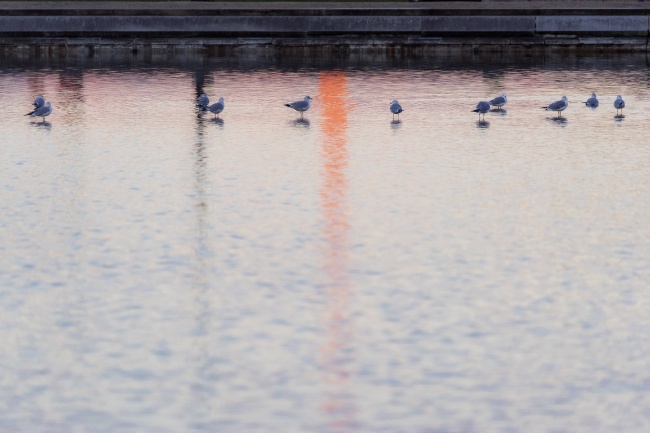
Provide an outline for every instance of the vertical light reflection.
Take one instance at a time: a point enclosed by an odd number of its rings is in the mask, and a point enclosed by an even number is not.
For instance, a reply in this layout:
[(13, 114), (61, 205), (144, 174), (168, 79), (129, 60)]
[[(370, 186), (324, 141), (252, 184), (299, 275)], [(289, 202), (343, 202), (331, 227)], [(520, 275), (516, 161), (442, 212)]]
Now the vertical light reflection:
[(348, 227), (347, 194), (348, 184), (346, 172), (348, 166), (346, 101), (348, 100), (347, 79), (343, 72), (322, 72), (319, 81), (319, 96), (322, 124), (322, 185), (320, 191), (320, 197), (323, 213), (325, 245), (323, 267), (326, 280), (325, 286), (328, 304), (325, 327), (327, 335), (322, 352), (325, 382), (327, 393), (323, 406), (329, 429), (336, 432), (347, 432), (353, 429), (353, 415), (352, 394), (349, 388), (351, 370), (349, 357), (350, 351), (349, 306), (350, 284), (348, 274)]

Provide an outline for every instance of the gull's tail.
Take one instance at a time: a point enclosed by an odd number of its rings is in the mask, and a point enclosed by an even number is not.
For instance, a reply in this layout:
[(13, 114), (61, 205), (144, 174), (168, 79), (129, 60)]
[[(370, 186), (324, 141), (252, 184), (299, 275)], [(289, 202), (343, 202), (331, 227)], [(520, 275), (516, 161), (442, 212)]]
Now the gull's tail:
[(25, 116), (29, 116), (35, 113), (37, 111), (35, 110), (29, 113), (25, 114)]
[(291, 104), (287, 104), (289, 103), (285, 104), (286, 107), (290, 107), (291, 108), (292, 107)]

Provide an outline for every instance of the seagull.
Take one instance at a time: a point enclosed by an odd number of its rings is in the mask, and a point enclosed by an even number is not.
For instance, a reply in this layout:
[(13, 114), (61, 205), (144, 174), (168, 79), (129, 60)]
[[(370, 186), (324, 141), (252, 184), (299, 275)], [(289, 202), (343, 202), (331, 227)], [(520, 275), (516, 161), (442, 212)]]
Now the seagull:
[(42, 117), (44, 122), (46, 116), (49, 116), (52, 112), (52, 108), (50, 102), (46, 102), (43, 106), (37, 108), (33, 111), (29, 113), (25, 114), (31, 117)]
[(38, 95), (37, 97), (32, 104), (36, 109), (42, 107), (45, 103), (44, 97), (42, 95)]
[(394, 115), (397, 114), (398, 116), (398, 121), (399, 119), (399, 114), (404, 111), (401, 106), (396, 99), (391, 102), (390, 109), (390, 110), (393, 114), (393, 121), (394, 119)]
[(598, 107), (599, 103), (598, 98), (597, 100), (596, 94), (592, 92), (591, 97), (587, 99), (587, 101), (583, 103), (585, 103), (587, 107), (594, 108)]
[(297, 111), (301, 112), (301, 119), (303, 116), (303, 112), (309, 110), (310, 106), (310, 102), (313, 98), (309, 96), (304, 96), (304, 100), (300, 101), (292, 102), (294, 103), (285, 104), (285, 106), (292, 108)]
[(618, 111), (621, 110), (621, 117), (622, 115), (622, 111), (625, 106), (625, 103), (621, 96), (619, 94), (614, 102), (614, 106), (617, 110), (617, 115), (619, 114)]
[(198, 110), (203, 111), (207, 110), (207, 108), (209, 104), (209, 98), (206, 94), (202, 94), (199, 98), (197, 103), (196, 106), (200, 109)]
[(547, 111), (557, 111), (558, 113), (558, 117), (561, 117), (561, 112), (565, 110), (568, 106), (569, 102), (566, 96), (564, 96), (559, 100), (554, 102), (545, 107), (541, 107), (543, 108)]
[(215, 103), (207, 107), (207, 110), (215, 114), (215, 118), (223, 111), (225, 107), (224, 98), (220, 97), (218, 102)]
[(489, 101), (490, 104), (495, 107), (500, 108), (508, 102), (507, 98), (506, 93), (502, 93), (501, 95)]
[(479, 115), (479, 122), (482, 114), (484, 119), (484, 114), (490, 110), (490, 102), (484, 101), (480, 101), (477, 105), (475, 110), (472, 110), (472, 112), (477, 112)]

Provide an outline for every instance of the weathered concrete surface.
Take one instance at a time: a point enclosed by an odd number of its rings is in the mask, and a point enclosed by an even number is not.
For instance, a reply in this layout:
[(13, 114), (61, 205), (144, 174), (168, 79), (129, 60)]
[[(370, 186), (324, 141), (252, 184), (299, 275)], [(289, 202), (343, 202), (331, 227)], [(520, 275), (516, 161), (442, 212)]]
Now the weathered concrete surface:
[(556, 15), (650, 15), (650, 2), (635, 0), (485, 0), (481, 2), (471, 1), (408, 2), (404, 1), (384, 2), (322, 2), (280, 1), (276, 2), (198, 1), (145, 2), (139, 1), (110, 2), (58, 1), (0, 1), (0, 15), (94, 15), (98, 14), (123, 15), (172, 15), (225, 14), (229, 15), (244, 14), (270, 15), (291, 13), (293, 15), (366, 15), (370, 14), (389, 15)]
[(340, 46), (347, 37), (352, 37), (356, 46), (363, 46), (363, 42), (382, 38), (392, 45), (462, 45), (583, 46), (587, 45), (635, 49), (647, 49), (650, 32), (650, 2), (624, 0), (547, 2), (518, 0), (514, 1), (453, 2), (310, 3), (292, 2), (247, 3), (241, 2), (0, 2), (0, 35), (8, 48), (18, 39), (28, 37), (47, 46), (49, 39), (64, 37), (74, 46), (76, 39), (100, 38), (106, 45), (110, 39), (154, 39), (167, 38), (170, 44), (207, 46), (206, 40), (249, 46), (261, 37), (272, 38), (275, 42), (266, 45), (279, 46), (278, 40), (291, 40), (293, 45), (301, 43), (306, 46), (335, 44)]
[(250, 35), (277, 35), (362, 34), (457, 34), (461, 35), (502, 34), (524, 34), (533, 35), (535, 31), (535, 17), (484, 17), (472, 16), (450, 17), (368, 16), (326, 16), (322, 17), (290, 16), (200, 16), (196, 17), (126, 16), (117, 17), (107, 16), (0, 16), (0, 34), (10, 34), (51, 35), (55, 34), (79, 36), (90, 35), (123, 34), (139, 35), (154, 34), (184, 34), (195, 35), (199, 34), (245, 36)]
[(649, 16), (540, 16), (536, 18), (536, 33), (540, 33), (585, 34), (597, 35), (602, 34), (631, 35), (648, 35), (650, 28)]
[(32, 35), (64, 35), (79, 36), (127, 34), (140, 36), (149, 34), (192, 35), (202, 34), (244, 36), (249, 35), (276, 35), (360, 34), (387, 34), (442, 35), (449, 34), (475, 36), (505, 34), (509, 35), (566, 34), (604, 36), (647, 36), (650, 31), (650, 21), (648, 16), (539, 16), (435, 16), (423, 17), (401, 16), (65, 16), (0, 16), (0, 34), (5, 35), (27, 34)]
[(422, 17), (421, 34), (446, 34), (469, 35), (496, 35), (500, 34), (517, 35), (534, 35), (536, 26), (535, 22), (536, 18), (531, 16), (442, 16), (438, 17)]

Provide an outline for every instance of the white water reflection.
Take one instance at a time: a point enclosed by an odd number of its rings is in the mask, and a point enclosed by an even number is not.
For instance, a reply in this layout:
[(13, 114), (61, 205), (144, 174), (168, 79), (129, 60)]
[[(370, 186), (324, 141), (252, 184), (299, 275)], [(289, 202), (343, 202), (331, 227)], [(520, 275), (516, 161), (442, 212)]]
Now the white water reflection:
[[(259, 67), (244, 59), (164, 58), (153, 61), (85, 59), (2, 59), (0, 86), (3, 184), (0, 193), (3, 243), (0, 249), (0, 378), (0, 431), (182, 432), (455, 432), (646, 431), (650, 353), (641, 330), (648, 328), (649, 237), (647, 187), (650, 176), (646, 113), (650, 103), (646, 64), (637, 57), (506, 59), (497, 56), (493, 63), (473, 58), (355, 60), (271, 59)], [(595, 112), (573, 103), (558, 120), (539, 108), (566, 89), (570, 99), (596, 91), (603, 105)], [(194, 101), (203, 92), (223, 95), (230, 105), (217, 121), (197, 113)], [(23, 115), (36, 94), (43, 94), (56, 108), (46, 125), (32, 125)], [(480, 125), (471, 111), (476, 101), (508, 91), (508, 110), (490, 111)], [(297, 91), (317, 96), (301, 123), (282, 105)], [(408, 109), (400, 123), (391, 123), (385, 104), (397, 95)], [(611, 102), (619, 92), (626, 95), (626, 119), (612, 119)]]

